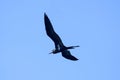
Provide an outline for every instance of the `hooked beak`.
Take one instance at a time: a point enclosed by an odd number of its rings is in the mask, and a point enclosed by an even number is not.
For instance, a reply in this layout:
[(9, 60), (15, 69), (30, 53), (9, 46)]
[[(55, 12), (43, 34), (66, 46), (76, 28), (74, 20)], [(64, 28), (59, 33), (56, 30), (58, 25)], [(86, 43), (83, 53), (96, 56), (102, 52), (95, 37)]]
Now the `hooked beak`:
[(48, 53), (50, 54), (53, 54), (55, 50), (53, 48), (52, 52)]

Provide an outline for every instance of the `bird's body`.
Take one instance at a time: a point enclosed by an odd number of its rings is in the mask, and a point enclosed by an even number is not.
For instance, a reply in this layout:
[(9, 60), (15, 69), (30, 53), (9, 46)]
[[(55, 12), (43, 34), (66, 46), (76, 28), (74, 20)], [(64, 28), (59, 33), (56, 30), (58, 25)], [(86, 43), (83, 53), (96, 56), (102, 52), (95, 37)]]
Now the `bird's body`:
[(68, 58), (66, 59), (75, 60), (73, 61), (77, 60), (78, 60), (78, 59), (71, 55), (69, 50), (67, 49), (74, 49), (76, 47), (80, 47), (78, 46), (74, 46), (66, 47), (63, 43), (61, 39), (58, 35), (54, 30), (52, 25), (47, 15), (44, 13), (44, 15), (45, 27), (47, 35), (53, 40), (55, 45), (55, 50), (51, 53), (55, 54), (61, 52), (63, 57)]

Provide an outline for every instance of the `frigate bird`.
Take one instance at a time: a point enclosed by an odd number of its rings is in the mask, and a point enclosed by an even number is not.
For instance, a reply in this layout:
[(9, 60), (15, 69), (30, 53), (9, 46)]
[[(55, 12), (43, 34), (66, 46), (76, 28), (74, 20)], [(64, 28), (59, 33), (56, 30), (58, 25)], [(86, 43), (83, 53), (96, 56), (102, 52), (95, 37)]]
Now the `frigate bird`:
[(72, 56), (69, 50), (67, 49), (74, 49), (76, 47), (80, 47), (78, 46), (74, 46), (66, 47), (63, 43), (61, 39), (58, 35), (54, 30), (51, 22), (50, 21), (50, 20), (46, 14), (47, 13), (44, 13), (44, 17), (45, 29), (47, 34), (53, 41), (55, 45), (55, 51), (54, 49), (51, 53), (55, 54), (61, 52), (63, 57), (67, 59), (75, 61), (78, 60), (76, 57)]

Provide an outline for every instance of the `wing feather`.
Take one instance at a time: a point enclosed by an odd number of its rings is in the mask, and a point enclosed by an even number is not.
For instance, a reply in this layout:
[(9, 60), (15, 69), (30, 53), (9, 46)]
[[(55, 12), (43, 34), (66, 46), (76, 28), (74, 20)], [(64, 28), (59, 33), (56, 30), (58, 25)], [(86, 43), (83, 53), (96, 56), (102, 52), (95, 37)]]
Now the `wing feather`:
[(53, 40), (55, 44), (60, 44), (58, 45), (63, 46), (62, 40), (61, 39), (58, 35), (54, 30), (49, 18), (48, 17), (45, 12), (44, 15), (44, 19), (46, 32), (49, 37)]
[(75, 61), (78, 60), (77, 58), (71, 55), (70, 51), (66, 50), (62, 51), (62, 56), (67, 59)]

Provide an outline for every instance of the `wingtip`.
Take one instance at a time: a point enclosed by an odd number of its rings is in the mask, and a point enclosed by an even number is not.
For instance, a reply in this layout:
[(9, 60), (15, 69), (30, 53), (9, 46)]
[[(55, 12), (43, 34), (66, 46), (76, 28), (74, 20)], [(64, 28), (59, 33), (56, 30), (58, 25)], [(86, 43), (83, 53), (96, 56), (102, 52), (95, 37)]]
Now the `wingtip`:
[(80, 60), (74, 57), (74, 59), (70, 59), (70, 60), (75, 61)]
[(78, 61), (80, 59), (74, 58), (75, 59), (70, 58), (72, 59), (68, 58), (70, 59), (66, 58), (69, 60), (74, 61)]
[(80, 59), (75, 59), (72, 61), (78, 61)]
[(44, 12), (44, 15), (46, 15), (46, 12)]
[(44, 12), (44, 16), (47, 16), (46, 12)]
[(78, 45), (76, 46), (74, 47), (81, 47)]

